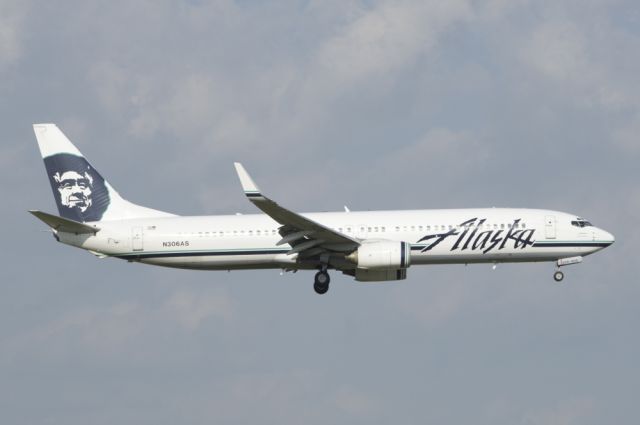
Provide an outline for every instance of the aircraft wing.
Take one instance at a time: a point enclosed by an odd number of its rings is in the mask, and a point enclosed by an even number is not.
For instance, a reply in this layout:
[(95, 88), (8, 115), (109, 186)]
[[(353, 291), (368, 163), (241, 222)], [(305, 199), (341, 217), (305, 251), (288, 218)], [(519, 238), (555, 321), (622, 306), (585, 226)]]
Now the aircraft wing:
[(234, 163), (235, 167), (246, 197), (261, 210), (282, 225), (279, 230), (282, 238), (276, 245), (290, 244), (292, 248), (287, 254), (299, 253), (299, 257), (309, 257), (334, 252), (350, 252), (360, 245), (359, 241), (349, 236), (325, 226), (302, 215), (286, 209), (262, 194), (243, 166), (239, 163)]
[(69, 219), (68, 219), (51, 214), (36, 210), (30, 210), (29, 213), (30, 213), (42, 221), (56, 231), (79, 234), (94, 234), (101, 230), (100, 228), (82, 223)]

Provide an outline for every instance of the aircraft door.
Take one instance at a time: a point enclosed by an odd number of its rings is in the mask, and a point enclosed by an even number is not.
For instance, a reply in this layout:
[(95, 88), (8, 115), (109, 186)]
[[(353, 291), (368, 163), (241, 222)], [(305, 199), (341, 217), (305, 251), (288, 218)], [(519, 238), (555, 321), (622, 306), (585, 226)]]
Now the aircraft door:
[(132, 228), (132, 233), (131, 237), (132, 245), (132, 250), (135, 251), (143, 251), (143, 229), (141, 226), (137, 226)]
[(545, 216), (545, 237), (548, 239), (555, 239), (556, 237), (556, 220), (555, 216)]

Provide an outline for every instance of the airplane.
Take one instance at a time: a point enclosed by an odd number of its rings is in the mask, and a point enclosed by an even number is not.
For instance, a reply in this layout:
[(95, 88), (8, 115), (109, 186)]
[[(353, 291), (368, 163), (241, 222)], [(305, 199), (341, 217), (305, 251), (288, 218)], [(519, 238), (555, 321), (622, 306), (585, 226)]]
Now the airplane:
[(314, 289), (317, 294), (327, 293), (330, 282), (329, 270), (336, 270), (361, 282), (404, 281), (411, 265), (488, 263), (492, 264), (518, 262), (555, 262), (554, 281), (561, 282), (564, 277), (561, 267), (582, 262), (583, 258), (615, 243), (612, 234), (573, 214), (542, 209), (496, 208), (442, 209), (355, 212), (346, 208), (341, 212), (297, 213), (282, 206), (265, 195), (240, 163), (234, 163), (245, 197), (263, 213), (246, 215), (180, 216), (134, 204), (124, 199), (85, 158), (55, 124), (34, 124), (34, 130), (56, 202), (59, 215), (33, 210), (28, 211), (49, 226), (57, 242), (87, 250), (100, 258), (113, 257), (129, 261), (174, 268), (208, 270), (279, 269), (284, 271), (315, 270)]

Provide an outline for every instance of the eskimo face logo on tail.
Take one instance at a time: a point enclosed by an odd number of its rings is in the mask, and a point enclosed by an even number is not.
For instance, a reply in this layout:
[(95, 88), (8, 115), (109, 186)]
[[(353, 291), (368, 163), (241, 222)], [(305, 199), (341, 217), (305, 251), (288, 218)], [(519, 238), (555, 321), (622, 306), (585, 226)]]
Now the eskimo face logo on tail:
[(66, 218), (82, 222), (91, 221), (99, 221), (109, 205), (109, 195), (104, 180), (96, 170), (82, 157), (69, 154), (57, 154), (44, 159), (46, 168), (60, 215)]
[(92, 201), (93, 177), (86, 171), (81, 174), (75, 171), (70, 170), (63, 173), (58, 172), (53, 175), (53, 179), (58, 185), (58, 189), (61, 205), (71, 209), (76, 208), (82, 213), (86, 213), (87, 209), (91, 207)]
[(444, 233), (427, 235), (421, 238), (418, 242), (431, 241), (427, 246), (422, 249), (422, 252), (430, 251), (435, 247), (448, 238), (454, 236), (458, 236), (456, 241), (450, 249), (450, 251), (461, 250), (480, 250), (485, 254), (495, 249), (503, 250), (509, 242), (514, 249), (523, 249), (528, 246), (532, 246), (535, 241), (533, 238), (535, 229), (526, 229), (521, 223), (521, 219), (517, 219), (506, 229), (490, 229), (487, 225), (486, 230), (483, 230), (486, 219), (473, 218), (464, 222)]

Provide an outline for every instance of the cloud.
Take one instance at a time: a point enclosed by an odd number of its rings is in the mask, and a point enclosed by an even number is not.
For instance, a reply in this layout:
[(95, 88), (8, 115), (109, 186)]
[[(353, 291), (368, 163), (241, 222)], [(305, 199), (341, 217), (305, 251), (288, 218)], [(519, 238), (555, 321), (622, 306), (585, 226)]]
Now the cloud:
[(535, 23), (521, 45), (520, 61), (536, 73), (540, 80), (532, 80), (536, 89), (550, 92), (548, 98), (566, 104), (595, 113), (595, 117), (607, 127), (605, 140), (598, 143), (606, 143), (626, 154), (640, 155), (640, 143), (636, 142), (640, 110), (640, 89), (635, 82), (640, 66), (633, 53), (640, 48), (640, 38), (637, 33), (615, 25), (617, 18), (611, 18), (611, 11), (596, 2), (587, 6), (588, 14), (571, 16), (553, 7), (545, 8), (540, 12), (545, 18)]
[(48, 346), (52, 353), (65, 356), (76, 350), (97, 354), (126, 352), (141, 348), (137, 345), (139, 340), (154, 340), (157, 336), (157, 330), (162, 329), (161, 334), (189, 334), (198, 330), (207, 320), (230, 321), (233, 315), (233, 309), (230, 298), (224, 292), (214, 292), (178, 290), (159, 303), (151, 303), (140, 300), (127, 300), (104, 307), (89, 307), (79, 308), (43, 323), (7, 342), (8, 349), (5, 353), (21, 353), (37, 346)]
[(30, 3), (17, 0), (5, 0), (0, 3), (0, 70), (9, 65), (16, 63), (23, 53), (24, 32), (24, 22)]
[(157, 79), (150, 78), (139, 81), (135, 88), (133, 99), (137, 113), (130, 125), (130, 130), (135, 136), (149, 138), (165, 131), (176, 137), (192, 138), (196, 136), (201, 137), (209, 131), (215, 122), (222, 121), (220, 115), (225, 113), (224, 99), (228, 98), (225, 88), (209, 76), (197, 73), (191, 73), (169, 81), (165, 78)]
[(589, 399), (576, 399), (562, 403), (550, 408), (545, 408), (530, 412), (525, 414), (522, 421), (522, 425), (574, 425), (584, 423), (589, 419), (590, 415), (594, 408), (595, 404), (593, 400)]
[(637, 115), (626, 120), (619, 124), (619, 126), (613, 130), (612, 139), (615, 145), (624, 152), (631, 154), (640, 154), (640, 108), (639, 106)]
[(457, 23), (463, 22), (472, 16), (472, 9), (467, 1), (457, 0), (447, 2), (402, 0), (404, 1), (381, 1), (369, 10), (363, 10), (361, 15), (343, 27), (338, 33), (327, 40), (320, 46), (311, 65), (311, 72), (306, 80), (304, 94), (316, 102), (326, 97), (333, 97), (353, 87), (368, 86), (376, 91), (389, 84), (382, 79), (390, 75), (391, 81), (400, 76), (397, 72), (416, 63), (421, 57), (433, 49), (444, 32)]
[(196, 405), (192, 405), (192, 400), (184, 400), (184, 409), (200, 411), (200, 415), (205, 418), (214, 418), (225, 423), (245, 423), (258, 417), (262, 423), (274, 424), (303, 422), (307, 424), (339, 423), (370, 423), (375, 420), (379, 410), (376, 401), (365, 392), (347, 384), (340, 384), (328, 380), (326, 369), (285, 367), (276, 371), (254, 371), (235, 374), (216, 383), (214, 392), (194, 394), (194, 398), (203, 398)]
[(375, 408), (376, 404), (374, 400), (361, 391), (356, 390), (348, 387), (343, 387), (338, 389), (335, 395), (335, 405), (341, 410), (355, 416), (370, 416), (374, 414), (376, 410)]
[(534, 30), (527, 49), (523, 53), (524, 58), (545, 75), (557, 79), (571, 79), (577, 76), (583, 78), (585, 72), (589, 73), (591, 69), (589, 65), (586, 48), (587, 41), (577, 26), (570, 22), (563, 21), (545, 23)]
[(456, 318), (463, 309), (472, 295), (472, 288), (462, 283), (447, 282), (445, 285), (440, 285), (429, 290), (428, 294), (424, 297), (408, 296), (406, 293), (396, 292), (396, 302), (400, 311), (426, 328), (433, 329), (446, 325), (448, 321)]
[[(458, 190), (463, 191), (469, 184), (469, 176), (480, 175), (493, 157), (489, 151), (483, 147), (485, 142), (481, 135), (473, 135), (463, 130), (454, 130), (442, 127), (428, 128), (413, 140), (402, 141), (402, 144), (390, 144), (388, 152), (376, 156), (368, 161), (365, 168), (355, 175), (343, 178), (350, 183), (353, 191), (358, 191), (362, 187), (368, 187), (371, 181), (375, 181), (381, 170), (390, 170), (401, 173), (406, 182), (411, 182), (411, 186), (417, 189), (421, 195), (416, 199), (416, 191), (398, 191), (398, 182), (390, 179), (383, 179), (377, 183), (376, 190), (371, 196), (379, 196), (380, 193), (393, 194), (395, 202), (402, 202), (414, 208), (423, 203), (422, 197), (429, 197), (428, 205), (444, 208), (444, 200), (451, 198), (450, 192)], [(429, 182), (428, 187), (421, 187), (420, 182)], [(457, 191), (458, 195), (462, 197), (462, 192)]]
[(202, 322), (211, 317), (221, 318), (226, 321), (231, 320), (233, 312), (232, 306), (230, 300), (227, 296), (215, 294), (206, 294), (190, 292), (183, 290), (175, 293), (167, 300), (163, 309), (188, 331), (194, 331), (200, 327)]
[[(260, 54), (247, 63), (234, 59), (236, 52), (218, 63), (220, 45), (218, 34), (225, 26), (213, 26), (208, 35), (212, 40), (207, 53), (193, 59), (188, 65), (177, 60), (168, 62), (161, 68), (156, 67), (159, 52), (144, 50), (137, 44), (124, 45), (112, 59), (102, 57), (91, 66), (89, 79), (106, 111), (124, 122), (133, 137), (150, 141), (169, 136), (220, 157), (242, 149), (245, 157), (280, 158), (279, 150), (295, 150), (301, 156), (313, 153), (314, 142), (301, 144), (301, 139), (314, 139), (308, 128), (324, 125), (323, 118), (332, 113), (332, 105), (347, 93), (364, 86), (369, 93), (387, 92), (390, 83), (402, 77), (402, 72), (410, 68), (435, 49), (441, 37), (458, 24), (470, 20), (474, 13), (468, 1), (456, 0), (449, 2), (403, 0), (378, 2), (369, 7), (351, 5), (346, 16), (341, 5), (309, 4), (310, 11), (320, 8), (324, 17), (337, 27), (324, 38), (304, 38), (300, 41), (306, 50), (304, 55), (292, 56), (287, 49), (287, 37), (280, 38), (270, 56)], [(228, 42), (240, 46), (257, 41), (268, 28), (251, 20), (253, 9), (209, 5), (201, 9), (216, 23), (227, 16), (226, 25), (247, 26), (243, 36), (235, 35)], [(188, 33), (196, 27), (204, 31), (194, 11), (202, 7), (180, 8), (178, 25)], [(129, 57), (144, 55), (145, 61), (131, 61)], [(224, 65), (238, 69), (237, 74), (226, 72)], [(184, 34), (176, 34), (177, 43), (185, 39)], [(249, 79), (240, 77), (254, 69)], [(215, 13), (216, 7), (222, 7), (223, 12)]]
[(624, 96), (607, 79), (610, 73), (602, 62), (597, 60), (597, 47), (593, 47), (597, 41), (589, 38), (584, 27), (568, 19), (557, 19), (549, 21), (544, 21), (534, 28), (528, 41), (521, 54), (523, 61), (530, 64), (536, 71), (549, 80), (557, 83), (575, 103), (582, 107), (602, 107), (606, 108), (617, 107), (623, 102)]
[(423, 166), (430, 167), (437, 167), (442, 173), (454, 163), (456, 168), (465, 169), (475, 165), (481, 167), (482, 162), (486, 160), (487, 156), (482, 148), (482, 142), (479, 137), (471, 135), (464, 131), (457, 131), (446, 128), (430, 128), (413, 143), (399, 149), (391, 155), (392, 161), (409, 169), (419, 169)]

